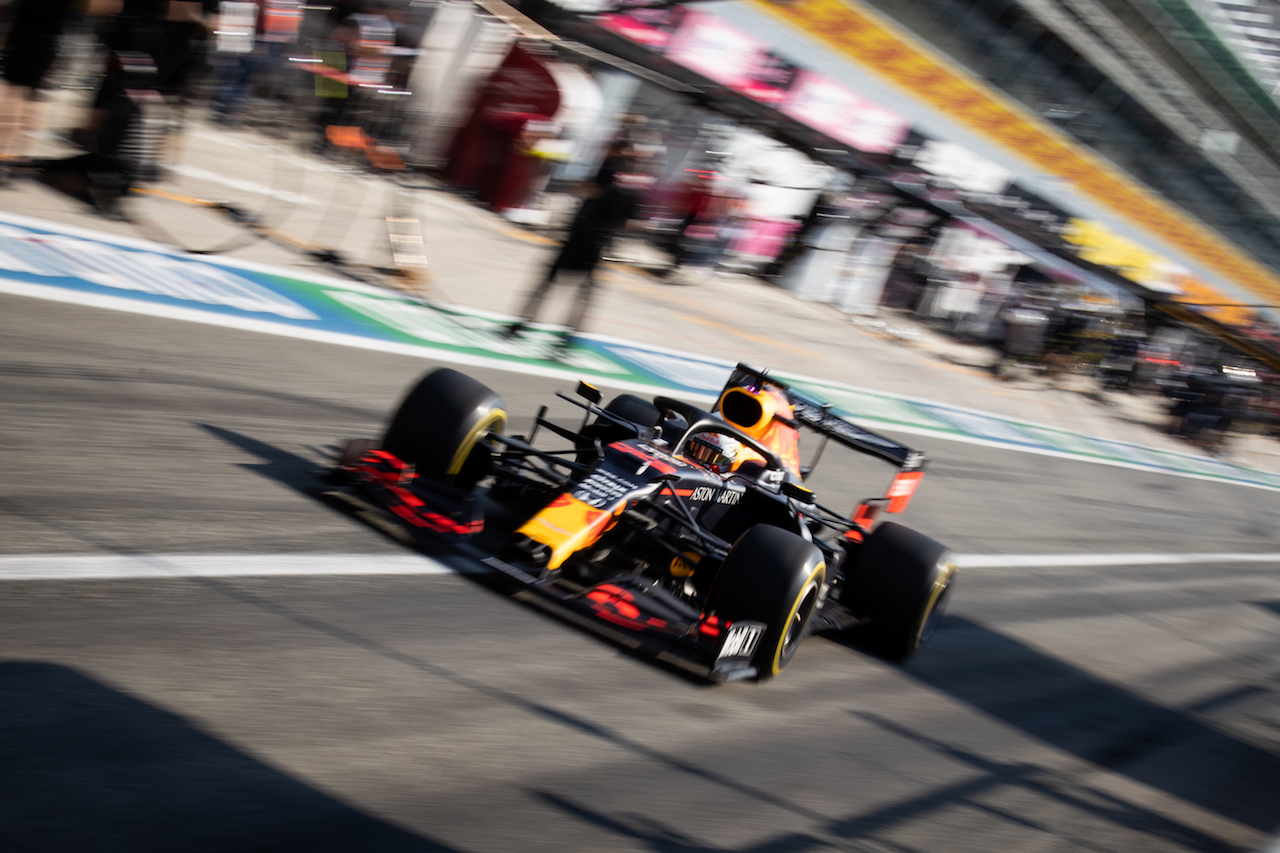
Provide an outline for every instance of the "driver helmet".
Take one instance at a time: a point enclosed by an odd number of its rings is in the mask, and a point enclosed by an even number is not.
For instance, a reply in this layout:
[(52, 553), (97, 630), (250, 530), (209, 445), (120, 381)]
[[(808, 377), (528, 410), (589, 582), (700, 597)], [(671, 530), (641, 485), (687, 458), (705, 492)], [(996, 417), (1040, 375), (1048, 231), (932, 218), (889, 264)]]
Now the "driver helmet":
[(713, 432), (701, 432), (690, 438), (685, 453), (688, 457), (717, 473), (725, 473), (732, 470), (741, 449), (740, 442), (726, 435)]

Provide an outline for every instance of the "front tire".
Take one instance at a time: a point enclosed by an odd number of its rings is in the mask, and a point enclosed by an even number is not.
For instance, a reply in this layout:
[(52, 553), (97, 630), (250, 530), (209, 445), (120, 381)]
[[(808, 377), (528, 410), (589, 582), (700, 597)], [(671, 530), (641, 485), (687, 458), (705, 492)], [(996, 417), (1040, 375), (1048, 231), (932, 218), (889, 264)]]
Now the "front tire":
[(473, 486), (487, 473), (489, 460), (488, 448), (480, 444), (485, 435), (502, 432), (507, 422), (502, 400), (489, 388), (471, 377), (452, 369), (440, 368), (427, 375), (409, 392), (390, 421), (381, 448), (415, 467), (419, 475), (464, 488)]
[(738, 538), (725, 559), (709, 597), (709, 606), (722, 620), (737, 621), (747, 620), (763, 622), (767, 626), (752, 659), (759, 678), (763, 679), (778, 675), (794, 656), (817, 608), (825, 581), (825, 560), (820, 550), (796, 534), (776, 527), (758, 524)]
[(929, 639), (942, 616), (954, 582), (956, 571), (952, 553), (940, 543), (907, 527), (887, 521), (876, 528), (850, 562), (840, 602), (853, 611), (869, 618), (869, 623), (852, 629), (851, 636), (870, 650), (893, 662), (903, 662), (916, 653)]

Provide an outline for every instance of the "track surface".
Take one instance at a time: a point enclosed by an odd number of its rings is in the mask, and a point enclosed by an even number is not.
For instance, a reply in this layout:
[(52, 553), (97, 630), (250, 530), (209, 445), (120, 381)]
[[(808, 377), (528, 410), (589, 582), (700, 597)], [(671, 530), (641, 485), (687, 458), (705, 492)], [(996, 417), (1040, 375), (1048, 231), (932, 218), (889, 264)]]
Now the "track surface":
[[(906, 668), (895, 668), (828, 638), (811, 638), (780, 680), (709, 688), (639, 658), (461, 575), (42, 581), (0, 583), (0, 847), (7, 850), (624, 850), (657, 851), (1230, 850), (1255, 848), (1280, 822), (1280, 583), (1273, 563), (966, 570), (935, 643)], [(346, 554), (403, 560), (400, 546), (307, 496), (327, 446), (343, 435), (376, 434), (388, 407), (431, 362), (27, 299), (0, 296), (0, 554)], [(929, 442), (931, 469), (906, 521), (964, 553), (1280, 552), (1280, 496), (1267, 492), (944, 442)], [(858, 467), (829, 450), (815, 489), (836, 507), (882, 491), (890, 470)], [(518, 423), (553, 395), (552, 381), (476, 371), (503, 394)]]

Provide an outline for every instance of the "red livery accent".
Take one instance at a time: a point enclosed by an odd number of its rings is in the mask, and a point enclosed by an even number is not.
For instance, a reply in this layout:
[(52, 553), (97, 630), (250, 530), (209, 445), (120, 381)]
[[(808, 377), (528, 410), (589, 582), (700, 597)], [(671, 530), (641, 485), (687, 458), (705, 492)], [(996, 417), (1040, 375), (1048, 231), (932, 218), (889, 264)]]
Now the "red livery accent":
[(904, 471), (896, 475), (885, 496), (890, 500), (885, 508), (888, 513), (899, 513), (905, 511), (910, 500), (920, 481), (924, 475), (924, 471)]
[(854, 515), (852, 521), (856, 524), (865, 529), (874, 523), (879, 511), (879, 505), (871, 503), (862, 503), (857, 507)]
[(655, 470), (663, 474), (674, 474), (677, 469), (672, 465), (666, 462), (627, 444), (618, 443), (611, 446), (611, 449), (633, 456), (648, 463)]
[(633, 594), (612, 584), (604, 584), (588, 593), (585, 597), (593, 602), (592, 608), (600, 618), (628, 628), (643, 628), (647, 626), (638, 619), (642, 612), (631, 602), (635, 600)]
[(481, 532), (484, 527), (484, 519), (473, 519), (458, 521), (444, 514), (427, 509), (424, 500), (405, 487), (418, 477), (411, 467), (392, 454), (381, 450), (372, 450), (352, 469), (355, 474), (384, 489), (390, 499), (384, 502), (385, 508), (414, 526), (435, 532), (466, 536)]

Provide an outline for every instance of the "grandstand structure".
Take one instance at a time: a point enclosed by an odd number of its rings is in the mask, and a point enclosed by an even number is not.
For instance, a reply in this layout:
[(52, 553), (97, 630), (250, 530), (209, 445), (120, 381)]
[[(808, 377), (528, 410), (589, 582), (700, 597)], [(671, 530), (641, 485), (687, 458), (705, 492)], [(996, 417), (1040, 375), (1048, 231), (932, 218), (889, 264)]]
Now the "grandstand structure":
[(1280, 106), (1273, 91), (1280, 80), (1280, 3), (1270, 0), (894, 0), (861, 0), (867, 7), (896, 24), (1026, 110), (1238, 247), (1271, 270), (1280, 270)]

